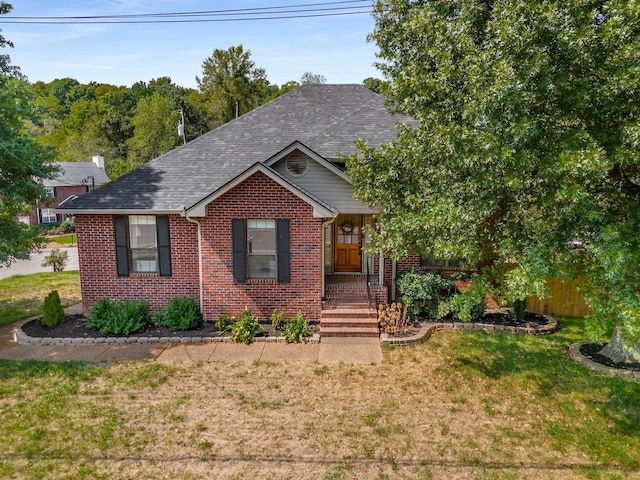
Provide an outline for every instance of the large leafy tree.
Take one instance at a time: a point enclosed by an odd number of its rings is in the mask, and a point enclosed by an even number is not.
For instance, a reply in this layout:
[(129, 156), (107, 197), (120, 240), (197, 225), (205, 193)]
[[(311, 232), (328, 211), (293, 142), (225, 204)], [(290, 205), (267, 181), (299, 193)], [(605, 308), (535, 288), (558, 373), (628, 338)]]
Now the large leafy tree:
[(545, 278), (560, 275), (576, 280), (594, 311), (589, 323), (594, 338), (609, 335), (615, 326), (627, 344), (640, 344), (640, 107), (640, 3), (620, 0), (557, 2), (530, 0), (471, 0), (441, 1), (379, 0), (375, 8), (376, 27), (371, 37), (379, 47), (380, 68), (389, 82), (385, 89), (389, 104), (398, 112), (412, 116), (417, 123), (401, 129), (398, 140), (377, 150), (360, 144), (360, 154), (350, 159), (349, 168), (359, 198), (382, 207), (376, 241), (379, 248), (400, 258), (411, 251), (427, 252), (435, 256), (466, 259), (469, 265), (493, 264), (481, 270), (480, 282), (496, 286), (510, 300), (544, 292)]
[(251, 58), (250, 50), (245, 51), (242, 45), (237, 45), (225, 50), (216, 48), (210, 56), (202, 64), (203, 72), (202, 77), (196, 77), (197, 82), (208, 117), (208, 128), (214, 128), (235, 118), (237, 113), (242, 114), (252, 110), (263, 103), (265, 98), (270, 94), (266, 71), (262, 68), (257, 68)]
[[(44, 193), (43, 187), (38, 182), (38, 178), (52, 177), (56, 172), (55, 167), (50, 163), (51, 155), (49, 150), (34, 142), (26, 132), (25, 121), (29, 116), (30, 107), (26, 96), (27, 86), (16, 66), (12, 66), (8, 55), (0, 55), (0, 240), (0, 266), (6, 266), (16, 259), (28, 258), (31, 251), (39, 246), (40, 239), (36, 231), (18, 221), (18, 215), (27, 214), (35, 204), (37, 198), (42, 197)], [(0, 14), (8, 13), (12, 7), (4, 2), (0, 2)], [(11, 46), (10, 42), (0, 35), (0, 47)]]
[(153, 159), (165, 153), (175, 147), (178, 143), (177, 128), (180, 114), (172, 108), (170, 99), (155, 91), (151, 96), (141, 99), (136, 106), (136, 113), (133, 119), (134, 135), (128, 140), (129, 148), (129, 157), (135, 164), (140, 165)]

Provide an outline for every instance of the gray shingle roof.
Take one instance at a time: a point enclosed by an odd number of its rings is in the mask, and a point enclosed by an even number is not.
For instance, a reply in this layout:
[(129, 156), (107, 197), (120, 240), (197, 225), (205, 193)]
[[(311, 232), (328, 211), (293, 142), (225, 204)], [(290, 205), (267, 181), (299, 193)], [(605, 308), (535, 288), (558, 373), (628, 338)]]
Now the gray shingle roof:
[(91, 180), (87, 178), (93, 175), (95, 182), (95, 186), (109, 181), (104, 169), (100, 168), (93, 162), (56, 162), (61, 168), (61, 173), (54, 179), (43, 179), (42, 182), (44, 186), (59, 186), (80, 185), (91, 184)]
[(65, 208), (72, 210), (141, 210), (145, 209), (163, 211), (180, 210), (193, 205), (219, 188), (257, 162), (263, 162), (297, 140), (327, 159), (337, 159), (340, 153), (347, 154), (355, 151), (353, 141), (358, 138), (365, 139), (370, 145), (377, 146), (394, 139), (396, 131), (395, 124), (404, 118), (391, 115), (386, 109), (383, 97), (359, 85), (309, 85), (300, 87), (184, 145), (177, 148), (92, 192), (66, 204)]

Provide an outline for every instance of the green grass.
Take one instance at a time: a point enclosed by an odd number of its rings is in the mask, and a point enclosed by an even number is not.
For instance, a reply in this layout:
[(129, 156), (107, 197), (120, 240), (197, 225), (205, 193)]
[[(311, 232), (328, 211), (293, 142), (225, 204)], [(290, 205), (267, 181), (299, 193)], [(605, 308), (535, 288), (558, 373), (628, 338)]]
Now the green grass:
[(447, 331), (435, 333), (430, 341), (407, 347), (385, 349), (385, 361), (379, 365), (332, 364), (329, 369), (314, 362), (258, 362), (190, 363), (171, 365), (146, 361), (117, 363), (104, 368), (82, 363), (51, 363), (32, 361), (0, 361), (0, 478), (361, 478), (590, 479), (640, 478), (640, 383), (601, 375), (581, 367), (566, 356), (567, 346), (585, 337), (581, 319), (559, 318), (561, 329), (552, 335), (536, 336), (476, 331)]
[(48, 236), (47, 239), (49, 242), (53, 242), (64, 245), (73, 245), (77, 244), (77, 234), (71, 233), (72, 234), (67, 234), (52, 236)]
[(79, 271), (65, 271), (63, 272), (48, 272), (25, 275), (16, 275), (0, 280), (0, 325), (5, 325), (26, 318), (40, 314), (43, 300), (51, 290), (58, 290), (64, 307), (81, 302)]

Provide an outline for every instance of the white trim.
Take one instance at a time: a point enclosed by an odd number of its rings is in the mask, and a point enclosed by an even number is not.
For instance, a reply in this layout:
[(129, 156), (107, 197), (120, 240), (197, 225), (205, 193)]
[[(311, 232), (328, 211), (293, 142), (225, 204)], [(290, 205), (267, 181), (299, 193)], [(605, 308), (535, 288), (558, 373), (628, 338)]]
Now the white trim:
[(298, 150), (310, 158), (351, 184), (352, 183), (350, 177), (344, 172), (323, 157), (312, 150), (300, 142), (299, 141), (295, 141), (287, 147), (265, 161), (264, 165), (271, 166), (284, 158), (288, 155), (296, 150)]
[(267, 166), (262, 163), (258, 162), (231, 180), (226, 184), (200, 201), (189, 208), (185, 209), (185, 214), (191, 217), (205, 217), (207, 205), (242, 183), (256, 173), (261, 172), (280, 185), (313, 207), (313, 217), (318, 218), (332, 218), (337, 216), (337, 212), (329, 209), (290, 183), (280, 175)]

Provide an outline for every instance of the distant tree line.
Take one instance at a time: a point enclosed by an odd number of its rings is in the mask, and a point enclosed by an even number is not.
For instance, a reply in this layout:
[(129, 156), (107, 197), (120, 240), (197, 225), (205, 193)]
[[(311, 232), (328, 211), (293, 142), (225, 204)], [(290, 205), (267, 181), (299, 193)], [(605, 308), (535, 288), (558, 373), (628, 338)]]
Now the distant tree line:
[[(92, 155), (101, 154), (105, 159), (105, 166), (110, 177), (115, 178), (159, 156), (175, 147), (227, 122), (303, 84), (319, 84), (327, 82), (324, 76), (306, 71), (299, 81), (289, 81), (280, 86), (269, 82), (264, 68), (256, 67), (249, 51), (239, 45), (224, 49), (217, 49), (202, 63), (202, 75), (196, 78), (198, 89), (179, 87), (168, 77), (160, 77), (147, 82), (140, 81), (128, 87), (97, 83), (82, 84), (71, 78), (56, 79), (47, 83), (40, 81), (30, 83), (23, 77), (33, 109), (26, 123), (28, 133), (41, 145), (53, 148), (59, 161), (88, 161)], [(362, 84), (379, 92), (380, 80), (366, 79)], [(184, 138), (178, 136), (178, 124), (184, 120)]]

